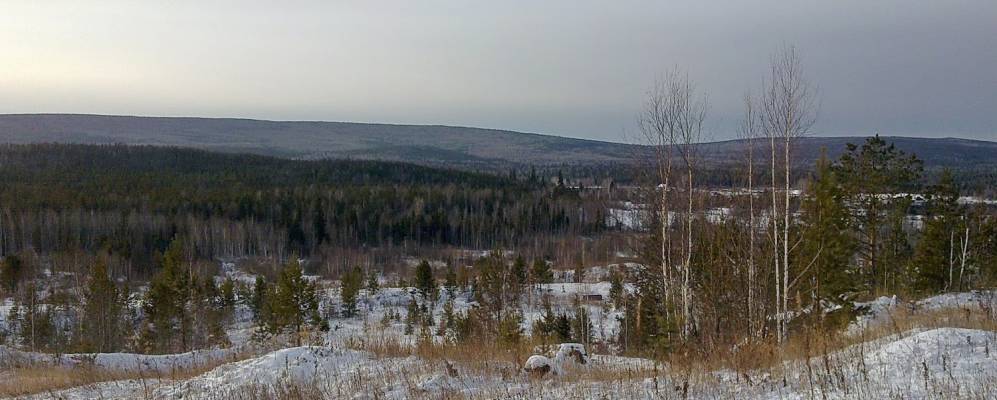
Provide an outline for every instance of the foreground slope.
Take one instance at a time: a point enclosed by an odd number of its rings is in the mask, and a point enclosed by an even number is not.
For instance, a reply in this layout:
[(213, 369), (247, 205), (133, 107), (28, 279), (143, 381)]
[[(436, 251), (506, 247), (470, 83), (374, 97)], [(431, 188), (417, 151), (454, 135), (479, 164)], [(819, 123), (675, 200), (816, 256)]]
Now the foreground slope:
[(366, 352), (322, 347), (298, 347), (279, 350), (259, 357), (222, 365), (202, 375), (179, 381), (151, 378), (107, 382), (36, 396), (30, 398), (82, 399), (87, 398), (121, 399), (138, 397), (168, 399), (300, 398), (357, 399), (375, 398), (398, 399), (418, 397), (433, 398), (579, 398), (802, 399), (817, 398), (840, 399), (896, 398), (913, 399), (945, 398), (986, 399), (997, 395), (997, 333), (975, 329), (939, 328), (930, 330), (908, 332), (797, 362), (789, 362), (783, 367), (743, 374), (725, 371), (698, 373), (671, 371), (665, 365), (655, 369), (649, 364), (635, 364), (623, 357), (602, 356), (589, 366), (576, 368), (564, 376), (537, 380), (515, 372), (516, 366), (496, 365), (491, 369), (448, 367), (446, 363), (414, 357), (380, 357)]

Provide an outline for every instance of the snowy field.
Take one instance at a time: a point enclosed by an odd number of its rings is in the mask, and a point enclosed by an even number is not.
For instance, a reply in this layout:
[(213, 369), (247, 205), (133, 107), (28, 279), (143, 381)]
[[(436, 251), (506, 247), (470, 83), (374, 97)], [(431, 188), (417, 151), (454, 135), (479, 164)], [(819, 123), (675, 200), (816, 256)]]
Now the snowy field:
[(594, 357), (592, 362), (584, 366), (576, 366), (558, 377), (532, 379), (521, 373), (508, 373), (514, 366), (487, 371), (449, 367), (444, 362), (428, 361), (413, 356), (401, 358), (380, 358), (365, 352), (324, 347), (298, 347), (283, 349), (258, 357), (222, 365), (202, 375), (184, 381), (132, 380), (108, 382), (31, 397), (35, 399), (107, 399), (158, 398), (163, 399), (268, 397), (287, 392), (292, 388), (326, 398), (364, 399), (451, 398), (641, 398), (743, 399), (747, 398), (770, 399), (970, 398), (985, 399), (997, 394), (997, 333), (977, 330), (950, 328), (940, 328), (890, 337), (852, 347), (810, 360), (788, 363), (783, 368), (740, 375), (725, 371), (691, 374), (676, 371), (642, 360), (608, 356)]
[[(777, 367), (746, 372), (681, 370), (643, 359), (597, 354), (586, 365), (568, 364), (558, 376), (531, 377), (516, 363), (500, 361), (470, 365), (455, 361), (421, 358), (416, 356), (392, 357), (349, 348), (349, 340), (377, 335), (399, 339), (404, 345), (415, 340), (402, 334), (403, 324), (395, 321), (383, 327), (380, 320), (386, 312), (403, 312), (412, 293), (402, 288), (386, 288), (361, 300), (364, 317), (335, 320), (322, 345), (285, 348), (234, 361), (237, 353), (253, 347), (248, 343), (236, 341), (236, 349), (154, 356), (130, 354), (79, 354), (51, 355), (23, 352), (0, 346), (0, 361), (28, 362), (73, 367), (87, 365), (112, 370), (141, 370), (146, 378), (111, 381), (27, 397), (31, 399), (206, 399), (285, 398), (374, 399), (438, 398), (539, 398), (842, 399), (894, 398), (903, 399), (997, 399), (997, 332), (944, 327), (910, 329), (809, 358), (785, 363)], [(944, 294), (912, 303), (903, 303), (892, 297), (857, 305), (866, 312), (847, 329), (854, 334), (891, 323), (891, 315), (899, 311), (918, 312), (972, 308), (993, 311), (995, 291)], [(609, 285), (604, 283), (558, 283), (541, 286), (536, 292), (552, 295), (556, 307), (568, 307), (575, 295), (608, 295)], [(597, 327), (601, 321), (615, 321), (616, 311), (602, 304), (586, 304)], [(218, 366), (190, 378), (171, 379), (175, 372), (214, 365)], [(229, 335), (248, 337), (245, 316), (236, 320)], [(606, 322), (597, 337), (614, 335), (618, 326)], [(454, 298), (457, 309), (466, 309), (472, 303), (465, 295)], [(326, 289), (327, 307), (335, 307), (336, 289)], [(526, 307), (527, 320), (540, 316), (538, 309)]]

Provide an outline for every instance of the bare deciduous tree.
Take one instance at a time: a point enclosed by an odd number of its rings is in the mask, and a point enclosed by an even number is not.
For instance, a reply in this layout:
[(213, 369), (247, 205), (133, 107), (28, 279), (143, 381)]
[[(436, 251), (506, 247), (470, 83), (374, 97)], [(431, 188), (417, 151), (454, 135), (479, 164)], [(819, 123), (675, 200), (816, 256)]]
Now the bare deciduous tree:
[(683, 338), (689, 333), (691, 325), (692, 298), (689, 266), (691, 262), (693, 244), (692, 229), (694, 174), (697, 164), (697, 145), (701, 140), (708, 105), (705, 96), (699, 96), (694, 85), (686, 73), (674, 68), (650, 92), (639, 120), (642, 134), (647, 142), (654, 147), (660, 194), (659, 216), (661, 227), (661, 247), (662, 271), (666, 301), (669, 301), (673, 268), (669, 236), (669, 212), (671, 208), (668, 195), (672, 181), (673, 156), (676, 148), (685, 167), (685, 182), (688, 196), (682, 266), (680, 266)]
[[(769, 140), (772, 160), (772, 197), (773, 242), (775, 250), (776, 290), (777, 333), (780, 341), (786, 337), (786, 316), (789, 300), (789, 255), (791, 248), (789, 244), (789, 237), (791, 213), (791, 151), (793, 142), (809, 133), (816, 120), (817, 109), (815, 88), (804, 76), (799, 55), (794, 46), (787, 46), (771, 58), (770, 75), (761, 98), (761, 126)], [(777, 139), (782, 145), (783, 187), (784, 191), (783, 203), (778, 205), (776, 180), (777, 170)], [(783, 219), (781, 230), (778, 221), (780, 205)], [(778, 260), (780, 252), (783, 260)]]
[(754, 140), (759, 134), (759, 116), (755, 106), (756, 101), (749, 92), (744, 95), (744, 116), (738, 128), (738, 137), (744, 141), (746, 149), (746, 187), (748, 198), (748, 231), (747, 262), (747, 296), (746, 303), (748, 315), (747, 327), (749, 337), (756, 335), (756, 317), (755, 300), (756, 286), (755, 237), (756, 229), (755, 224), (754, 191), (753, 181), (754, 175)]

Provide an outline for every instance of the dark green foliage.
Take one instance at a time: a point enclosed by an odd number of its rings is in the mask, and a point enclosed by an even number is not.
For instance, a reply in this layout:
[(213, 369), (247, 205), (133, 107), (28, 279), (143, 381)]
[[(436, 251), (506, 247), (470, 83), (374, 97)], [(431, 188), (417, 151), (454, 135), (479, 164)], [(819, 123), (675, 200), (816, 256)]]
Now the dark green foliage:
[(965, 211), (958, 203), (959, 191), (952, 178), (952, 174), (946, 170), (942, 174), (938, 183), (929, 187), (927, 191), (924, 220), (924, 230), (916, 248), (911, 266), (914, 277), (914, 290), (923, 293), (936, 293), (947, 289), (961, 286), (956, 282), (957, 262), (961, 242), (964, 238), (963, 232), (966, 226)]
[(49, 351), (55, 348), (59, 341), (59, 333), (53, 319), (53, 307), (46, 307), (36, 284), (32, 282), (26, 284), (21, 294), (10, 311), (8, 319), (16, 323), (16, 331), (25, 346), (32, 351)]
[(352, 317), (357, 315), (357, 298), (363, 282), (363, 272), (358, 266), (352, 270), (344, 274), (341, 278), (341, 291), (340, 293), (342, 306), (341, 313), (343, 317)]
[(448, 263), (444, 286), (446, 290), (448, 297), (452, 299), (455, 295), (457, 290), (458, 284), (457, 275), (455, 271), (452, 263)]
[(521, 325), (524, 317), (518, 312), (512, 312), (504, 315), (498, 324), (497, 333), (497, 337), (500, 344), (509, 345), (519, 344), (522, 339), (523, 333)]
[(125, 299), (109, 276), (104, 262), (100, 261), (93, 266), (84, 296), (84, 302), (81, 322), (81, 333), (79, 340), (84, 351), (93, 352), (115, 352), (123, 349), (129, 326), (128, 320), (125, 313)]
[(265, 311), (265, 305), (268, 300), (267, 297), (267, 291), (268, 287), (265, 279), (261, 276), (257, 276), (255, 279), (253, 288), (249, 298), (249, 307), (253, 313), (255, 322), (260, 323), (266, 319)]
[(414, 297), (411, 297), (406, 309), (405, 326), (404, 335), (412, 335), (414, 331), (414, 327), (421, 319), (420, 309), (417, 302)]
[(527, 283), (528, 279), (528, 274), (526, 262), (522, 256), (518, 255), (514, 260), (512, 267), (512, 276), (515, 280), (515, 283), (519, 285), (523, 285)]
[(483, 321), (485, 326), (489, 328), (493, 334), (498, 334), (499, 325), (518, 305), (521, 294), (523, 288), (514, 281), (512, 268), (502, 255), (502, 251), (494, 250), (487, 256), (476, 260), (474, 269), (478, 272), (477, 285), (474, 292), (475, 300), (482, 306), (483, 316), (488, 318)]
[(545, 284), (553, 282), (553, 274), (546, 260), (538, 258), (534, 260), (530, 273), (531, 281), (536, 284)]
[(168, 352), (177, 350), (185, 351), (190, 349), (188, 342), (191, 331), (191, 324), (190, 315), (185, 312), (188, 304), (191, 299), (191, 274), (188, 267), (184, 268), (182, 257), (182, 249), (178, 240), (174, 240), (162, 258), (160, 271), (150, 283), (144, 307), (146, 318), (146, 328), (143, 332), (143, 348), (149, 352)]
[(12, 254), (5, 257), (0, 264), (0, 285), (9, 293), (15, 292), (20, 282), (25, 276), (24, 266), (19, 256), (15, 254)]
[(424, 300), (434, 301), (438, 295), (437, 285), (433, 273), (432, 268), (428, 261), (422, 260), (416, 267), (414, 282), (416, 288)]
[(367, 277), (366, 282), (366, 287), (368, 295), (372, 296), (376, 294), (380, 289), (378, 279), (378, 273), (372, 269), (366, 276)]
[(304, 277), (301, 267), (297, 260), (292, 258), (281, 271), (271, 296), (265, 304), (269, 304), (270, 312), (269, 319), (265, 322), (267, 330), (274, 334), (290, 333), (296, 346), (301, 346), (302, 335), (306, 333), (305, 328), (318, 328), (321, 322), (318, 312), (318, 302), (315, 285)]
[(235, 285), (234, 281), (230, 278), (226, 278), (222, 283), (219, 288), (221, 301), (222, 306), (230, 309), (235, 306), (236, 300), (236, 294)]
[(846, 192), (850, 210), (850, 226), (858, 240), (858, 253), (868, 290), (886, 290), (905, 267), (907, 244), (906, 236), (899, 227), (910, 203), (910, 197), (883, 198), (885, 194), (917, 191), (923, 168), (922, 163), (916, 156), (908, 155), (877, 136), (869, 138), (861, 147), (850, 143), (833, 168)]
[(804, 198), (801, 208), (801, 239), (798, 251), (793, 254), (797, 286), (813, 300), (824, 300), (834, 304), (845, 304), (847, 298), (861, 282), (859, 278), (861, 272), (853, 267), (851, 262), (856, 249), (855, 241), (849, 230), (849, 211), (845, 203), (846, 197), (842, 184), (825, 157), (817, 162), (816, 173), (811, 179), (808, 196)]
[[(482, 243), (511, 244), (554, 233), (598, 230), (602, 221), (580, 225), (578, 198), (552, 195), (548, 189), (491, 175), (437, 169), (405, 164), (367, 161), (300, 161), (248, 155), (221, 154), (187, 149), (152, 147), (60, 145), (0, 145), (0, 203), (10, 212), (0, 213), (1, 236), (29, 238), (29, 242), (5, 241), (0, 252), (8, 254), (30, 247), (41, 253), (82, 248), (91, 252), (104, 247), (150, 270), (157, 265), (150, 256), (176, 236), (187, 236), (198, 242), (188, 250), (197, 258), (259, 254), (262, 247), (278, 242), (287, 254), (294, 252), (311, 255), (321, 246), (377, 246), (407, 242), (475, 246)], [(219, 246), (223, 239), (191, 234), (209, 221), (227, 224), (227, 229), (244, 232), (239, 246)], [(77, 219), (80, 212), (96, 213), (94, 219)], [(228, 254), (234, 247), (240, 254)]]
[(613, 269), (610, 273), (610, 286), (611, 284), (609, 295), (611, 301), (615, 308), (620, 309), (623, 305), (625, 295), (626, 295), (623, 284), (623, 274), (617, 269)]

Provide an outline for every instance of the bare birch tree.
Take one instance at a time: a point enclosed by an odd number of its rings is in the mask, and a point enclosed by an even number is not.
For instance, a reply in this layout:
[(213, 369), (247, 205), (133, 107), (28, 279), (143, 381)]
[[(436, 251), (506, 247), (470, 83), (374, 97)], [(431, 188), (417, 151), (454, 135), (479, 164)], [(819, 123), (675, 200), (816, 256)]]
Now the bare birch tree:
[(755, 236), (756, 232), (755, 219), (754, 196), (754, 139), (759, 135), (759, 117), (755, 105), (755, 100), (749, 91), (744, 97), (744, 116), (738, 128), (738, 137), (744, 141), (746, 149), (746, 187), (748, 198), (748, 235), (747, 264), (747, 297), (746, 302), (748, 324), (747, 322), (749, 338), (756, 335), (756, 314), (755, 303), (756, 285)]
[[(650, 92), (639, 120), (641, 131), (646, 141), (654, 148), (660, 195), (659, 215), (661, 227), (661, 265), (666, 302), (670, 302), (673, 279), (681, 279), (680, 291), (683, 323), (682, 336), (689, 334), (691, 323), (691, 275), (688, 267), (691, 261), (692, 247), (693, 178), (696, 165), (696, 145), (701, 140), (707, 107), (707, 101), (697, 95), (695, 86), (684, 72), (674, 69), (655, 85), (654, 89)], [(678, 267), (672, 262), (669, 213), (672, 208), (670, 203), (669, 192), (672, 188), (672, 178), (673, 160), (676, 149), (685, 167), (686, 188), (688, 192), (687, 215), (684, 234), (682, 266)], [(672, 278), (672, 269), (677, 269), (681, 276)]]
[[(761, 125), (769, 139), (772, 159), (772, 193), (773, 199), (772, 212), (777, 288), (776, 292), (777, 332), (780, 341), (785, 338), (789, 297), (789, 254), (791, 250), (789, 239), (791, 212), (791, 171), (792, 166), (791, 151), (794, 142), (809, 133), (816, 120), (817, 108), (815, 87), (804, 77), (800, 58), (794, 46), (788, 46), (772, 57), (769, 78), (762, 96)], [(778, 204), (776, 192), (777, 139), (782, 144), (783, 204)], [(781, 233), (778, 221), (779, 206), (783, 208)], [(781, 264), (778, 259), (780, 251), (782, 257)]]

